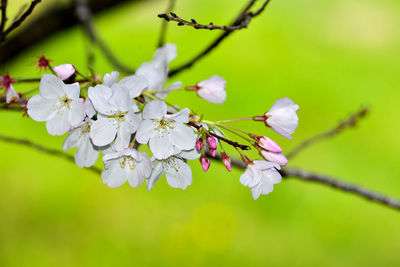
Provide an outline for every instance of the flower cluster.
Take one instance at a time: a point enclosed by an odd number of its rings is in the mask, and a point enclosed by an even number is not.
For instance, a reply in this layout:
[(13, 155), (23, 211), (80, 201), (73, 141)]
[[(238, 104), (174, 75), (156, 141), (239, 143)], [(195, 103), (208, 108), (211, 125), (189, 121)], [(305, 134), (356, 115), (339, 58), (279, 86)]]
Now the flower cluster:
[[(68, 134), (63, 144), (63, 149), (68, 150), (76, 147), (75, 162), (80, 167), (92, 167), (102, 152), (104, 165), (102, 176), (103, 183), (110, 187), (119, 187), (127, 181), (131, 187), (137, 187), (145, 182), (149, 191), (164, 174), (170, 187), (185, 189), (192, 184), (192, 172), (187, 161), (198, 159), (204, 171), (209, 170), (211, 157), (219, 158), (230, 172), (232, 168), (231, 160), (223, 146), (230, 146), (236, 149), (247, 166), (239, 181), (245, 186), (250, 188), (253, 198), (257, 199), (260, 195), (272, 192), (273, 186), (281, 181), (281, 176), (278, 170), (288, 162), (279, 145), (268, 137), (256, 135), (230, 125), (230, 123), (239, 120), (262, 121), (268, 127), (283, 137), (290, 138), (298, 124), (297, 105), (287, 98), (278, 99), (264, 115), (221, 121), (210, 121), (186, 108), (180, 109), (164, 100), (171, 91), (195, 91), (198, 96), (212, 103), (221, 104), (226, 100), (225, 79), (215, 76), (191, 86), (182, 86), (182, 82), (176, 82), (166, 86), (170, 62), (176, 57), (176, 45), (168, 44), (156, 50), (152, 60), (142, 64), (135, 74), (120, 78), (118, 71), (104, 75), (102, 80), (95, 76), (87, 78), (79, 73), (73, 65), (65, 64), (53, 67), (53, 74), (43, 74), (39, 85), (40, 93), (30, 98), (27, 104), (27, 113), (33, 120), (46, 122), (47, 131), (52, 135)], [(244, 153), (254, 147), (264, 160), (250, 160)], [(1, 84), (9, 93), (12, 81), (8, 76), (2, 76)], [(250, 143), (245, 145), (229, 138), (226, 132), (231, 132)], [(139, 145), (148, 145), (152, 155), (136, 150)], [(79, 75), (84, 79), (78, 80)]]

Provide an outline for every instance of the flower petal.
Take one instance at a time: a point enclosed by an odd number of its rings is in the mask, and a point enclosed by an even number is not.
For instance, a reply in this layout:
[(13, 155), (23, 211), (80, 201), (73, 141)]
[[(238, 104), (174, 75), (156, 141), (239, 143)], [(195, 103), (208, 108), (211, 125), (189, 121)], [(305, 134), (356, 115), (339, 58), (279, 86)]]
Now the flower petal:
[(88, 91), (88, 94), (89, 98), (97, 112), (107, 115), (112, 115), (114, 110), (115, 110), (115, 107), (111, 106), (108, 101), (110, 98), (112, 94), (111, 88), (108, 87), (103, 85), (97, 85), (94, 87), (90, 87)]
[(74, 99), (78, 99), (80, 95), (80, 87), (78, 82), (76, 82), (72, 84), (65, 84), (63, 87), (64, 92), (66, 93), (69, 98)]
[(185, 108), (176, 113), (170, 115), (166, 115), (166, 118), (173, 120), (175, 120), (177, 122), (183, 123), (187, 123), (189, 122), (189, 118), (190, 110), (187, 108)]
[(50, 135), (62, 135), (66, 133), (70, 128), (69, 117), (69, 112), (62, 112), (61, 114), (59, 113), (55, 116), (46, 122), (46, 128)]
[(72, 148), (77, 146), (81, 136), (81, 129), (79, 128), (74, 128), (65, 139), (63, 143), (62, 148), (65, 152), (66, 151)]
[(99, 146), (104, 146), (110, 144), (114, 139), (117, 132), (116, 128), (114, 124), (114, 120), (109, 118), (101, 117), (94, 121), (91, 127), (90, 134), (90, 136), (92, 140), (94, 145)]
[(81, 141), (78, 146), (75, 155), (75, 161), (79, 168), (88, 167), (89, 167), (93, 166), (95, 162), (96, 162), (99, 155), (99, 150), (95, 148), (93, 144), (90, 139), (89, 135), (85, 135), (87, 136), (82, 137)]
[(85, 113), (83, 101), (83, 99), (79, 98), (80, 99), (72, 100), (70, 109), (69, 113), (69, 117), (70, 123), (72, 126), (76, 126), (80, 124), (84, 119), (86, 114)]
[(173, 158), (169, 160), (170, 164), (166, 164), (165, 167), (166, 178), (169, 185), (174, 188), (180, 188), (183, 190), (187, 188), (187, 186), (191, 185), (192, 183), (192, 173), (191, 169), (188, 164), (183, 161), (183, 160), (177, 158)]
[(160, 178), (163, 174), (164, 173), (162, 165), (163, 165), (162, 162), (157, 162), (155, 165), (149, 178), (147, 179), (146, 184), (148, 191), (152, 190), (152, 189), (154, 185)]
[(128, 176), (128, 172), (123, 168), (121, 168), (120, 163), (120, 158), (116, 159), (115, 159), (108, 161), (106, 161), (104, 165), (105, 165), (104, 169), (101, 175), (104, 184), (111, 188), (114, 188), (122, 186), (126, 181)]
[(150, 138), (154, 136), (156, 133), (155, 129), (154, 128), (154, 122), (151, 120), (143, 120), (140, 125), (136, 132), (136, 141), (142, 144), (147, 144)]
[(172, 155), (173, 150), (173, 146), (170, 142), (168, 138), (168, 136), (158, 135), (154, 135), (156, 136), (151, 137), (149, 141), (149, 145), (150, 149), (155, 157), (158, 159), (165, 159)]
[(133, 75), (124, 78), (118, 83), (124, 86), (128, 89), (130, 98), (134, 98), (139, 96), (142, 92), (148, 85), (148, 83), (146, 77), (142, 75)]
[(167, 106), (165, 102), (163, 101), (151, 101), (144, 107), (143, 114), (143, 118), (146, 119), (160, 119), (167, 114)]
[(40, 95), (46, 98), (55, 98), (60, 97), (64, 95), (64, 91), (63, 88), (65, 84), (63, 83), (61, 79), (56, 76), (52, 74), (44, 74), (41, 79), (39, 86), (40, 90)]
[(38, 121), (45, 121), (54, 117), (56, 113), (55, 109), (53, 109), (53, 105), (55, 101), (56, 100), (44, 98), (39, 94), (36, 95), (30, 98), (27, 104), (27, 112), (28, 114), (33, 120)]
[(189, 150), (195, 148), (196, 136), (191, 128), (187, 126), (180, 123), (176, 123), (175, 125), (174, 123), (174, 128), (169, 137), (170, 142), (177, 147), (182, 150)]

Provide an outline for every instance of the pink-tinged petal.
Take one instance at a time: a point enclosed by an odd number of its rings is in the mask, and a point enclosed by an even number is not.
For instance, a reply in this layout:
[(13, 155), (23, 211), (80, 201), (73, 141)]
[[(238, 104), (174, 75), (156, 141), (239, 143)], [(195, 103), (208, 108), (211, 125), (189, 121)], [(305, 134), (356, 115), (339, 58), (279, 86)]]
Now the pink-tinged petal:
[(140, 125), (136, 132), (136, 135), (135, 135), (137, 142), (138, 142), (142, 144), (147, 144), (150, 138), (152, 138), (156, 133), (156, 131), (154, 129), (154, 125), (153, 121), (149, 120), (143, 120)]
[(167, 106), (165, 102), (163, 101), (151, 101), (144, 107), (143, 114), (143, 118), (146, 119), (160, 119), (167, 114)]
[(284, 98), (277, 100), (269, 111), (265, 113), (266, 118), (265, 122), (267, 126), (271, 127), (274, 131), (286, 138), (291, 138), (290, 134), (292, 134), (296, 129), (298, 125), (298, 117), (296, 113), (299, 107), (298, 105), (294, 104), (294, 102), (288, 98)]
[(127, 88), (129, 92), (129, 97), (131, 98), (135, 98), (139, 96), (146, 87), (147, 89), (148, 83), (146, 77), (142, 75), (134, 75), (123, 78), (119, 83)]
[(70, 105), (69, 117), (70, 123), (73, 126), (78, 126), (84, 119), (86, 114), (85, 113), (83, 101), (83, 99), (79, 98), (80, 99), (73, 100)]
[(61, 65), (60, 65), (53, 67), (54, 72), (56, 72), (59, 77), (63, 80), (65, 80), (72, 76), (75, 72), (75, 69), (73, 65), (71, 64), (63, 64)]
[(64, 89), (63, 91), (64, 84), (61, 79), (56, 76), (52, 74), (44, 74), (41, 79), (39, 86), (41, 96), (43, 97), (52, 99), (53, 98), (62, 97), (64, 94)]
[(28, 114), (33, 120), (38, 121), (45, 121), (55, 116), (56, 112), (54, 108), (53, 109), (54, 101), (55, 100), (51, 99), (44, 98), (39, 94), (36, 95), (30, 98), (27, 104), (27, 112)]
[(228, 171), (231, 171), (232, 169), (231, 160), (229, 156), (224, 152), (222, 154), (222, 160), (224, 164)]
[(196, 141), (195, 145), (197, 150), (200, 151), (202, 150), (203, 146), (203, 139), (201, 137)]
[(209, 169), (210, 165), (210, 160), (204, 155), (203, 154), (200, 158), (200, 162), (203, 170), (205, 172)]
[(200, 88), (197, 90), (197, 94), (202, 98), (209, 102), (216, 104), (222, 104), (225, 102), (227, 95), (225, 89), (226, 83), (224, 79), (218, 76), (212, 76), (212, 77), (197, 84), (197, 88)]
[(209, 148), (215, 150), (217, 147), (217, 142), (215, 138), (209, 135), (206, 136), (207, 143)]
[(273, 152), (277, 153), (281, 153), (282, 151), (281, 147), (274, 141), (267, 137), (263, 136), (259, 138), (258, 143), (263, 149)]
[(63, 88), (64, 91), (70, 99), (78, 99), (80, 95), (80, 87), (78, 82), (71, 84), (66, 84)]
[(156, 135), (149, 139), (149, 146), (155, 158), (160, 159), (165, 159), (172, 155), (173, 151), (173, 146), (169, 141), (167, 136)]
[(89, 98), (97, 112), (107, 115), (112, 115), (115, 110), (116, 110), (114, 106), (110, 105), (108, 101), (111, 97), (112, 93), (111, 88), (108, 87), (103, 85), (97, 85), (94, 87), (90, 87), (88, 91), (88, 94)]
[(117, 132), (116, 128), (114, 124), (114, 120), (109, 118), (98, 118), (98, 120), (94, 121), (91, 127), (90, 134), (90, 136), (94, 145), (99, 146), (104, 146), (109, 144), (113, 141), (115, 137)]
[(19, 95), (14, 89), (12, 84), (11, 83), (8, 89), (7, 88), (6, 97), (6, 103), (8, 104), (15, 101), (19, 100)]
[(288, 161), (288, 159), (281, 153), (277, 153), (265, 151), (261, 151), (261, 153), (264, 158), (265, 159), (271, 162), (276, 163), (282, 166), (283, 166), (287, 165)]
[(273, 162), (269, 162), (264, 160), (254, 160), (253, 163), (252, 168), (254, 168), (258, 170), (265, 170), (273, 168), (280, 169), (280, 168), (279, 164)]
[(66, 133), (70, 128), (69, 117), (69, 113), (67, 112), (63, 112), (61, 113), (57, 113), (54, 117), (49, 120), (47, 120), (46, 125), (47, 130), (50, 135), (62, 135)]
[(184, 108), (178, 112), (170, 115), (166, 115), (165, 117), (171, 120), (175, 120), (177, 122), (183, 123), (187, 123), (189, 122), (189, 118), (190, 110), (188, 108)]
[(196, 136), (191, 128), (187, 126), (180, 123), (174, 123), (174, 128), (169, 136), (169, 139), (172, 144), (178, 148), (182, 150), (189, 150), (194, 148), (196, 140)]
[(289, 109), (295, 112), (299, 109), (299, 106), (295, 104), (292, 100), (286, 97), (276, 100), (271, 108), (266, 114), (272, 113), (280, 109)]

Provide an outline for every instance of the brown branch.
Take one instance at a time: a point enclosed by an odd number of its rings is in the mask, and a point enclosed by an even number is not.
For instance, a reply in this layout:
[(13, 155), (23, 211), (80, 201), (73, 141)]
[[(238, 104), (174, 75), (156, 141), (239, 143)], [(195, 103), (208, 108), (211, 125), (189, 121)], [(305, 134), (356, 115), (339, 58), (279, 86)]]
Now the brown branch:
[[(191, 67), (201, 59), (212, 51), (234, 31), (226, 31), (223, 33), (212, 42), (204, 49), (190, 60), (178, 67), (170, 71), (169, 76), (171, 77), (181, 72), (182, 71)], [(246, 6), (239, 14), (232, 24), (230, 25), (231, 27), (241, 25), (244, 21), (249, 20), (254, 17), (262, 13), (270, 2), (270, 0), (266, 0), (260, 9), (253, 13), (248, 11), (252, 8), (256, 1), (255, 0), (251, 0)]]
[(24, 22), (27, 17), (32, 13), (35, 8), (41, 1), (42, 0), (32, 0), (31, 4), (30, 5), (26, 11), (16, 20), (3, 32), (3, 30), (1, 33), (0, 42), (3, 42), (8, 34), (9, 34)]
[(221, 26), (215, 25), (211, 22), (208, 24), (199, 24), (195, 19), (191, 19), (191, 21), (184, 20), (174, 13), (170, 11), (170, 15), (166, 14), (159, 14), (158, 17), (164, 19), (164, 22), (174, 21), (177, 22), (178, 27), (179, 26), (190, 26), (196, 29), (218, 30), (227, 31), (231, 31), (243, 29), (247, 27), (250, 21), (251, 17), (250, 15), (246, 17), (246, 20), (242, 23), (238, 25), (228, 26), (225, 25)]
[[(168, 24), (167, 21), (162, 21), (159, 38), (157, 45), (157, 47), (160, 47), (164, 45), (165, 43), (166, 36)], [(169, 2), (168, 6), (166, 10), (167, 13), (172, 11), (175, 5), (175, 0), (169, 0)]]
[(345, 130), (356, 126), (359, 121), (367, 115), (369, 111), (369, 107), (364, 107), (357, 111), (357, 112), (346, 119), (333, 128), (312, 137), (302, 142), (289, 153), (287, 154), (287, 158), (292, 158), (305, 149), (310, 146), (316, 143), (325, 139), (333, 137), (339, 134)]
[(76, 8), (76, 14), (78, 18), (83, 26), (87, 35), (92, 43), (96, 44), (100, 49), (108, 61), (117, 69), (126, 73), (133, 73), (134, 70), (126, 66), (118, 60), (112, 52), (108, 47), (96, 33), (93, 25), (91, 11), (88, 4), (88, 0), (75, 0)]
[(6, 13), (7, 5), (7, 0), (1, 0), (0, 9), (1, 7), (1, 16), (0, 29), (0, 33), (1, 37), (0, 38), (2, 39), (4, 35), (4, 30), (7, 19)]

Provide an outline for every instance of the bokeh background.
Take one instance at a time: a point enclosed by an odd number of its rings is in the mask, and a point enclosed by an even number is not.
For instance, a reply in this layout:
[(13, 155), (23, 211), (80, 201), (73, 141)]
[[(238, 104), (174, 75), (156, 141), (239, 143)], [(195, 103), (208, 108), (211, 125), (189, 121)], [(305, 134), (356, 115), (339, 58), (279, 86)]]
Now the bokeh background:
[[(251, 197), (250, 191), (239, 183), (240, 170), (227, 173), (222, 164), (214, 163), (205, 175), (197, 161), (191, 162), (194, 184), (184, 191), (170, 188), (162, 178), (150, 193), (143, 187), (133, 189), (126, 185), (113, 190), (102, 184), (100, 176), (79, 168), (72, 163), (19, 146), (0, 142), (0, 266), (274, 266), (400, 266), (400, 213), (357, 197), (320, 185), (289, 178), (276, 186), (274, 192), (255, 201)], [(291, 161), (288, 165), (335, 176), (399, 198), (400, 194), (399, 88), (400, 58), (400, 2), (396, 0), (273, 0), (263, 15), (253, 20), (249, 28), (233, 34), (215, 51), (192, 68), (171, 79), (189, 85), (215, 74), (227, 79), (228, 98), (225, 105), (212, 105), (186, 92), (172, 94), (168, 100), (204, 113), (208, 119), (223, 119), (262, 114), (280, 97), (289, 97), (299, 104), (300, 125), (292, 140), (285, 140), (256, 122), (238, 124), (257, 133), (272, 136), (287, 151), (306, 138), (327, 129), (364, 105), (371, 106), (371, 114), (356, 127), (332, 139), (316, 144)], [(95, 16), (95, 23), (101, 35), (121, 60), (133, 67), (151, 59), (157, 42), (161, 22), (156, 15), (166, 9), (167, 1), (134, 1), (121, 5)], [(76, 26), (51, 36), (0, 68), (16, 77), (38, 77), (42, 74), (33, 64), (35, 57), (44, 53), (56, 64), (72, 63), (86, 72), (86, 52), (90, 44), (85, 38), (80, 27)], [(247, 1), (243, 0), (177, 0), (175, 12), (185, 18), (196, 18), (198, 22), (221, 24), (229, 23)], [(64, 137), (49, 137), (44, 124), (22, 117), (20, 113), (0, 111), (0, 133), (25, 138), (60, 150)], [(211, 41), (220, 32), (200, 31), (170, 23), (167, 40), (178, 45), (178, 57), (171, 65), (176, 66), (185, 61)], [(95, 70), (102, 74), (114, 70), (96, 49)], [(14, 0), (9, 5), (14, 14), (26, 0)], [(48, 0), (42, 3), (38, 12), (57, 2)], [(29, 90), (26, 85), (15, 85), (16, 90)]]

